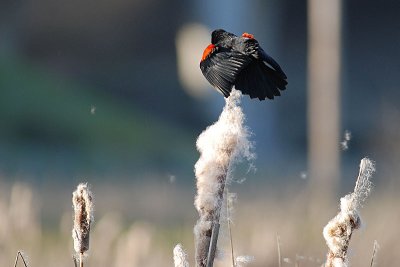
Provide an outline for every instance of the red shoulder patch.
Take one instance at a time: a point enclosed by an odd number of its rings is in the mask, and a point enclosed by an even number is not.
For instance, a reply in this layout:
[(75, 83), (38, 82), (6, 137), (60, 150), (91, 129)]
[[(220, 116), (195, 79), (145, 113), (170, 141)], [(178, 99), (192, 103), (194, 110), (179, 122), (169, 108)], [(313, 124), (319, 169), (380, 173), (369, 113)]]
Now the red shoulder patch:
[(211, 44), (207, 46), (204, 51), (202, 57), (201, 61), (203, 61), (208, 57), (210, 53), (212, 53), (216, 46), (213, 44)]
[(245, 32), (245, 33), (242, 34), (242, 38), (243, 37), (251, 39), (254, 39), (254, 35), (252, 34), (250, 34)]

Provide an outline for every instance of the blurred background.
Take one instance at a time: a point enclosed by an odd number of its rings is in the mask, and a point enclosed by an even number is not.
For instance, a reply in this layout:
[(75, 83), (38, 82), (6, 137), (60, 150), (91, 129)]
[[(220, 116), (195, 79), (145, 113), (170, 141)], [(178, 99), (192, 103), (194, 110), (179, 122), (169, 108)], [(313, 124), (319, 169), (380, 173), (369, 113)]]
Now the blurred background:
[[(347, 1), (323, 0), (325, 7), (312, 1), (253, 0), (192, 1), (120, 0), (77, 1), (51, 0), (19, 1), (1, 0), (0, 5), (0, 198), (0, 260), (3, 266), (10, 266), (18, 250), (24, 250), (29, 257), (32, 266), (72, 266), (72, 242), (69, 235), (72, 224), (71, 195), (78, 182), (85, 181), (92, 185), (96, 203), (96, 216), (88, 266), (172, 266), (172, 247), (181, 241), (194, 262), (192, 228), (198, 218), (192, 202), (195, 194), (194, 165), (199, 156), (195, 146), (196, 138), (206, 126), (216, 121), (224, 103), (224, 98), (205, 81), (198, 66), (203, 50), (210, 42), (212, 29), (223, 28), (238, 35), (244, 32), (251, 32), (271, 56), (277, 60), (287, 75), (289, 84), (281, 96), (272, 101), (259, 101), (243, 96), (243, 108), (253, 135), (256, 171), (248, 171), (248, 165), (238, 166), (230, 190), (238, 193), (233, 230), (236, 255), (253, 255), (256, 259), (248, 266), (277, 266), (276, 234), (280, 236), (283, 257), (288, 259), (285, 265), (293, 266), (296, 255), (302, 256), (302, 266), (320, 266), (327, 250), (321, 231), (324, 225), (336, 214), (339, 197), (352, 190), (361, 158), (367, 156), (376, 161), (375, 189), (362, 212), (367, 225), (353, 236), (351, 258), (353, 266), (369, 265), (374, 239), (382, 246), (377, 258), (380, 266), (396, 266), (400, 245), (394, 238), (400, 234), (397, 226), (400, 216), (398, 208), (400, 144), (400, 32), (400, 3), (394, 0), (376, 1)], [(223, 234), (220, 243), (222, 248), (228, 245), (227, 236)], [(222, 257), (217, 266), (229, 266)]]

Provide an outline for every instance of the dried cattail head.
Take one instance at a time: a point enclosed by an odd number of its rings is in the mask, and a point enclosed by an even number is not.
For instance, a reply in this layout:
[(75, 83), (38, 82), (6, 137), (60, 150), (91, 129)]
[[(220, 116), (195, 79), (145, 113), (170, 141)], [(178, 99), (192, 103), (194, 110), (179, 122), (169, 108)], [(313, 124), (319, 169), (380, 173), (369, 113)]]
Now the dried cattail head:
[(72, 232), (72, 236), (74, 241), (74, 248), (77, 254), (82, 254), (88, 251), (89, 247), (89, 240), (90, 228), (92, 223), (94, 219), (93, 212), (93, 196), (86, 183), (80, 183), (74, 193), (73, 191), (72, 203), (73, 201), (74, 215), (74, 224)]
[(340, 212), (324, 227), (323, 234), (329, 249), (327, 258), (326, 267), (337, 267), (348, 266), (348, 256), (347, 258), (349, 243), (354, 230), (360, 228), (362, 222), (359, 214), (359, 210), (371, 191), (372, 187), (371, 177), (375, 170), (374, 163), (368, 158), (361, 159), (359, 174), (357, 178), (356, 185), (353, 192), (345, 196), (340, 199)]
[[(226, 104), (217, 122), (210, 126), (202, 132), (197, 140), (196, 145), (200, 153), (200, 157), (195, 166), (195, 173), (197, 181), (197, 194), (195, 198), (195, 205), (200, 217), (194, 229), (195, 237), (196, 251), (195, 255), (197, 266), (204, 267), (209, 260), (213, 260), (214, 246), (218, 237), (218, 230), (216, 230), (219, 225), (221, 210), (225, 185), (230, 183), (230, 175), (236, 163), (242, 160), (252, 160), (255, 156), (252, 151), (252, 144), (249, 140), (250, 133), (248, 128), (244, 125), (245, 117), (240, 105), (241, 91), (233, 89), (230, 95), (226, 100)], [(213, 234), (215, 241), (210, 240)], [(214, 242), (210, 248), (210, 242)]]
[(174, 247), (173, 251), (174, 259), (174, 263), (175, 267), (189, 267), (189, 264), (187, 259), (187, 255), (183, 248), (184, 247), (180, 244), (178, 244)]

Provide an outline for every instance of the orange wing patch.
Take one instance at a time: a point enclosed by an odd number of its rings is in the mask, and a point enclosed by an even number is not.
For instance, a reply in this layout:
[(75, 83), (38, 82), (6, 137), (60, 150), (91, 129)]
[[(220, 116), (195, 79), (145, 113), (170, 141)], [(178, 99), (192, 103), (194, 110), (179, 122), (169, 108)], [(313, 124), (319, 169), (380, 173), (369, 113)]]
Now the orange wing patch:
[(213, 44), (211, 44), (207, 46), (203, 53), (201, 61), (203, 61), (208, 57), (210, 53), (212, 53), (216, 46)]
[(242, 34), (242, 38), (243, 37), (251, 39), (254, 39), (254, 35), (252, 34), (250, 34), (245, 32), (245, 33)]

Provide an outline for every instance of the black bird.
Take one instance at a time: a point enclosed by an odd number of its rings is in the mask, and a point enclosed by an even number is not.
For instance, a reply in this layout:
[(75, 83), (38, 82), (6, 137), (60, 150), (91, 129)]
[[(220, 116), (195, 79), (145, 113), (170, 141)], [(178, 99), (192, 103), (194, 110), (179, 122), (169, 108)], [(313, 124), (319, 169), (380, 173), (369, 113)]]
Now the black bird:
[(213, 87), (219, 90), (225, 97), (229, 96), (233, 86), (244, 94), (248, 95), (252, 98), (258, 97), (259, 100), (272, 99), (276, 96), (280, 96), (280, 90), (285, 90), (287, 83), (287, 77), (277, 62), (262, 49), (257, 41), (252, 34), (244, 33), (239, 37), (222, 29), (218, 29), (213, 31), (211, 35), (211, 44), (207, 46), (203, 53), (200, 64), (200, 68), (203, 74)]

